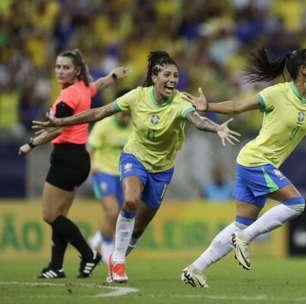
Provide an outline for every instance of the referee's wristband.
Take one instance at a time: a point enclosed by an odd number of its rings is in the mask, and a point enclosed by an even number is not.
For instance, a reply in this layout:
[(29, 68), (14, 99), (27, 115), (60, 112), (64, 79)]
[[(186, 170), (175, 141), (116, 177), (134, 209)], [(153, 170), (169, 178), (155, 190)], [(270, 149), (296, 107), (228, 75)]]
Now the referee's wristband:
[(33, 142), (31, 139), (28, 143), (28, 144), (31, 148), (32, 149), (36, 147), (33, 143)]

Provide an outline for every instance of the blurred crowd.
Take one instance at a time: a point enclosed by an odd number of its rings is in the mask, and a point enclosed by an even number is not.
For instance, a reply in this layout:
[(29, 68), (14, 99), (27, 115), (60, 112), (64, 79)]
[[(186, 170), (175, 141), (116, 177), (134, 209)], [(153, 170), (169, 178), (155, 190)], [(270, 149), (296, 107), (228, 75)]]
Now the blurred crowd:
[[(53, 68), (57, 54), (63, 50), (77, 48), (81, 50), (89, 67), (93, 79), (106, 74), (116, 65), (124, 65), (131, 68), (132, 73), (120, 86), (133, 87), (141, 84), (145, 77), (147, 56), (150, 50), (162, 49), (168, 51), (176, 60), (180, 68), (180, 76), (179, 89), (195, 93), (200, 85), (210, 101), (233, 97), (247, 97), (266, 84), (251, 85), (245, 82), (243, 75), (243, 69), (247, 62), (247, 57), (251, 51), (262, 45), (267, 47), (271, 58), (275, 58), (291, 50), (301, 47), (306, 47), (306, 1), (302, 0), (159, 0), (152, 1), (135, 0), (1, 0), (0, 7), (0, 124), (1, 136), (23, 136), (29, 132), (32, 119), (41, 117), (46, 111), (59, 89), (54, 78)], [(258, 127), (258, 120), (256, 116), (247, 114), (236, 120), (236, 127), (246, 133), (255, 132)], [(104, 92), (93, 101), (94, 107), (111, 101), (119, 87)]]

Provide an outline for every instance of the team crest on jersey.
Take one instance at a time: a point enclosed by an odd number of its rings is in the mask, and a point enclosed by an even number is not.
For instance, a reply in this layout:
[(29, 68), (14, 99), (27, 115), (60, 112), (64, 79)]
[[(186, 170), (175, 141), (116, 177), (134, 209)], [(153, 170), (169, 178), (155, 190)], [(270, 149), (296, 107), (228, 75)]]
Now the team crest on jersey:
[(275, 170), (273, 171), (276, 176), (280, 179), (286, 178), (285, 177), (281, 171), (277, 169), (273, 169)]
[(303, 122), (304, 120), (305, 115), (304, 112), (299, 112), (298, 115), (298, 120), (299, 122)]
[(151, 117), (151, 122), (153, 125), (157, 125), (160, 121), (160, 117), (156, 114), (153, 114)]

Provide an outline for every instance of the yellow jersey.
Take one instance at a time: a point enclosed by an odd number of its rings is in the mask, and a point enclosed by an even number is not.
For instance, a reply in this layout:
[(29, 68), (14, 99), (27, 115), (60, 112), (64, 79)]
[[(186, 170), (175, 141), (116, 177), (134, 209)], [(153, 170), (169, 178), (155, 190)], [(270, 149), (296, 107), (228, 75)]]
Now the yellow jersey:
[(119, 98), (113, 103), (114, 108), (120, 111), (131, 111), (132, 131), (127, 143), (124, 148), (124, 152), (132, 154), (141, 162), (148, 171), (153, 172), (158, 172), (165, 171), (173, 167), (177, 152), (181, 147), (184, 141), (184, 135), (185, 119), (187, 114), (195, 110), (190, 103), (182, 98), (182, 93), (176, 90), (173, 93), (169, 98), (162, 103), (158, 103), (156, 100), (153, 87), (138, 87)]
[(244, 166), (259, 166), (270, 163), (278, 168), (287, 158), (304, 137), (306, 132), (306, 122), (305, 118), (306, 106), (306, 99), (301, 96), (294, 82), (292, 81), (275, 85), (267, 88), (258, 93), (256, 97), (259, 104), (259, 108), (264, 114), (261, 130), (256, 138), (245, 145), (240, 152), (237, 158), (237, 162)]
[(126, 143), (131, 132), (131, 123), (127, 126), (121, 126), (118, 121), (116, 116), (111, 116), (113, 117), (108, 117), (103, 120), (96, 123), (93, 128), (90, 134), (88, 142), (89, 146), (95, 149), (92, 161), (92, 166), (99, 169), (102, 172), (113, 175), (119, 175), (119, 163), (120, 155)]

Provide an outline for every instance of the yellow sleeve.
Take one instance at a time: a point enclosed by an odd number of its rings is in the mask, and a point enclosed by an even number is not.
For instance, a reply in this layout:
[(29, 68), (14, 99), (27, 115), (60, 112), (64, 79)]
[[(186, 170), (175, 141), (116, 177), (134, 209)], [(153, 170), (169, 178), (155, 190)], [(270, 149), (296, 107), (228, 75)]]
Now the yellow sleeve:
[(259, 108), (261, 112), (269, 112), (273, 110), (276, 102), (277, 102), (276, 94), (279, 92), (279, 85), (275, 85), (264, 89), (261, 91), (256, 95), (256, 99), (259, 105)]
[(133, 107), (133, 105), (139, 98), (139, 96), (141, 92), (142, 87), (137, 87), (137, 88), (132, 90), (115, 100), (113, 104), (114, 108), (118, 111), (128, 112), (129, 110), (130, 112)]

